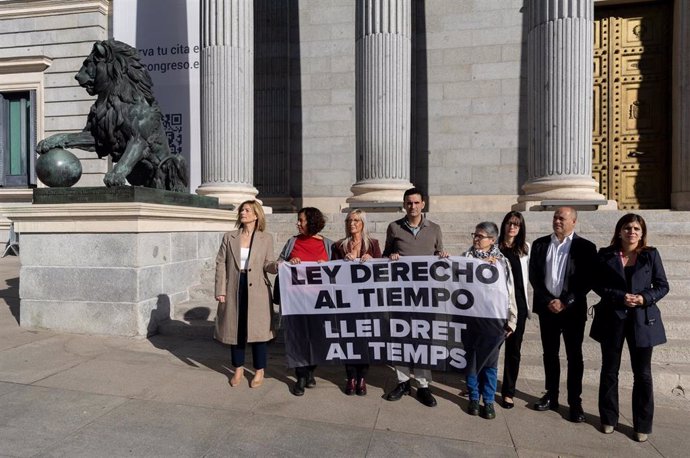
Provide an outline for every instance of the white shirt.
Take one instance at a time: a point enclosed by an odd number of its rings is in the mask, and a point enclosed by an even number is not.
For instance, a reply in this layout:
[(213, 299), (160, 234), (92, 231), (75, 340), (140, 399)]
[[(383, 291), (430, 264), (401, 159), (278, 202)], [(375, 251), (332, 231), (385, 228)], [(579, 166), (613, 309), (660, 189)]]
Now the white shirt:
[(546, 287), (555, 297), (559, 297), (563, 289), (566, 269), (568, 264), (570, 250), (574, 232), (564, 238), (562, 242), (559, 241), (555, 234), (552, 234), (546, 257), (546, 276), (545, 281)]
[(248, 267), (248, 261), (250, 250), (249, 248), (245, 248), (241, 247), (241, 257), (240, 255), (241, 260), (240, 262), (241, 270), (246, 270)]

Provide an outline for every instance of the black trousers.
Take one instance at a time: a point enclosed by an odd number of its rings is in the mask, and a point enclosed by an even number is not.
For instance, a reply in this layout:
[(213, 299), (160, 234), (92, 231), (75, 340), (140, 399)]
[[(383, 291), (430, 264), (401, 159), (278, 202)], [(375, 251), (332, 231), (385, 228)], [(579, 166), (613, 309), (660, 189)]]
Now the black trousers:
[[(231, 346), (231, 361), (234, 368), (242, 367), (245, 363), (245, 351), (247, 343), (248, 300), (248, 296), (247, 273), (240, 273), (238, 301), (238, 315), (237, 344)], [(256, 369), (265, 369), (267, 365), (267, 342), (253, 342), (252, 347), (253, 367)]]
[(345, 366), (347, 379), (354, 379), (358, 381), (366, 376), (368, 372), (369, 364), (346, 364)]
[(599, 392), (599, 408), (601, 423), (607, 425), (615, 426), (618, 422), (619, 414), (618, 379), (623, 345), (624, 340), (627, 340), (633, 374), (632, 410), (634, 431), (647, 434), (651, 433), (654, 413), (653, 382), (651, 371), (651, 361), (653, 347), (636, 347), (634, 327), (634, 317), (631, 313), (627, 319), (612, 326), (610, 339), (601, 344), (602, 358)]
[(516, 382), (518, 377), (521, 358), (521, 350), (525, 329), (527, 317), (526, 309), (523, 313), (519, 310), (516, 330), (505, 341), (504, 365), (501, 392), (502, 396), (511, 398), (515, 396), (515, 392)]
[(575, 318), (569, 312), (553, 313), (546, 311), (539, 314), (540, 331), (543, 350), (543, 361), (545, 373), (545, 388), (552, 400), (558, 400), (560, 377), (560, 362), (559, 358), (560, 346), (560, 338), (562, 334), (565, 346), (568, 370), (567, 379), (568, 403), (571, 407), (581, 405), (582, 382), (584, 370), (582, 347), (585, 325), (585, 319)]

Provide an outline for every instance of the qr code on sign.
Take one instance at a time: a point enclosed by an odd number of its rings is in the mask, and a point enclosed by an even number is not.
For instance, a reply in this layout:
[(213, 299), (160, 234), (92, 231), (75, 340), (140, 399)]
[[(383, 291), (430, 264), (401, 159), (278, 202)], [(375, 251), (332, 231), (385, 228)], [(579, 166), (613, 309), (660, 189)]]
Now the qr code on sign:
[(171, 153), (176, 154), (182, 154), (183, 136), (183, 115), (180, 113), (174, 113), (172, 114), (165, 114), (163, 118), (163, 126), (166, 132)]

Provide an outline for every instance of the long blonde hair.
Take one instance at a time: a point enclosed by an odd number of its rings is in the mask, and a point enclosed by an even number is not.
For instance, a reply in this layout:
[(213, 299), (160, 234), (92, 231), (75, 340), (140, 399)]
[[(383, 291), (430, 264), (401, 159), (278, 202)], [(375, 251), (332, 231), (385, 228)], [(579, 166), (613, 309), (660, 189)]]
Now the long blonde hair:
[(344, 250), (342, 251), (347, 251), (349, 244), (353, 242), (352, 236), (349, 234), (348, 225), (348, 220), (351, 216), (355, 215), (359, 217), (362, 223), (362, 241), (364, 250), (364, 254), (368, 252), (371, 245), (371, 240), (367, 228), (367, 224), (366, 211), (359, 209), (352, 209), (347, 215), (345, 221), (345, 238), (341, 241), (340, 246)]

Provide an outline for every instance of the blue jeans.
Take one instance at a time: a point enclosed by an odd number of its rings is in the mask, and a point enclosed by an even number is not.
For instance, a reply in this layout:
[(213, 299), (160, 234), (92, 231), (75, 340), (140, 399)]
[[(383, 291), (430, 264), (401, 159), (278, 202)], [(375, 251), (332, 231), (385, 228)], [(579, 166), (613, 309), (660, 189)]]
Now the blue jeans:
[(472, 400), (479, 401), (480, 397), (480, 391), (485, 405), (487, 404), (494, 403), (494, 401), (497, 385), (497, 366), (492, 367), (483, 367), (478, 374), (467, 374), (466, 379), (466, 383), (469, 393), (469, 399)]

